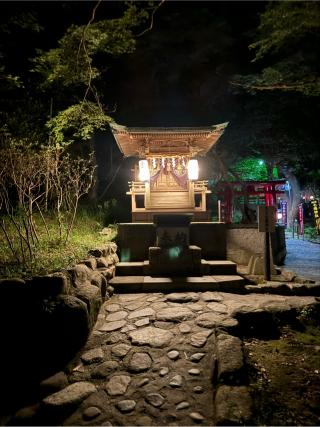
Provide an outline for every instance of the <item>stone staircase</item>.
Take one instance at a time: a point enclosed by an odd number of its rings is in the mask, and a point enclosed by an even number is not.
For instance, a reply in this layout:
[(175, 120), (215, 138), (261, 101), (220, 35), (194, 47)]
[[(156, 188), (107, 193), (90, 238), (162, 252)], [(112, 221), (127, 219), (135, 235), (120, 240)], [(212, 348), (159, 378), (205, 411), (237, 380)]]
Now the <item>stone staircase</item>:
[[(204, 275), (237, 275), (237, 264), (231, 261), (225, 260), (207, 260), (201, 259), (201, 273)], [(118, 262), (116, 265), (116, 269), (115, 276), (133, 276), (148, 275), (150, 274), (149, 267), (149, 262), (147, 259), (146, 261), (136, 262)]]
[(231, 261), (221, 260), (207, 260), (201, 259), (201, 276), (174, 276), (170, 277), (150, 276), (149, 265), (149, 261), (133, 262), (118, 262), (116, 265), (116, 275), (110, 282), (117, 293), (140, 292), (163, 292), (186, 291), (218, 291), (238, 293), (245, 293), (245, 280), (237, 274), (237, 264)]

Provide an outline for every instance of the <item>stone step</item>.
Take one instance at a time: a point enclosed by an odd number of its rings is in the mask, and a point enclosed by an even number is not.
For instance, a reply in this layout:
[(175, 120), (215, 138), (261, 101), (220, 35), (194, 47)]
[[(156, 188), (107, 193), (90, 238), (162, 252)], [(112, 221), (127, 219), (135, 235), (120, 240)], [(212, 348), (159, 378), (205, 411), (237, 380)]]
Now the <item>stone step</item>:
[[(202, 274), (207, 275), (237, 275), (237, 264), (231, 261), (223, 260), (207, 260), (201, 259), (201, 270)], [(118, 262), (116, 265), (116, 276), (140, 276), (149, 274), (149, 261), (142, 261), (140, 262)]]
[(206, 260), (202, 259), (201, 264), (202, 272), (203, 274), (212, 275), (236, 275), (237, 273), (237, 264), (231, 261), (225, 260)]
[(116, 270), (115, 275), (118, 276), (140, 276), (144, 275), (144, 263), (143, 261), (141, 262), (118, 262), (116, 265)]
[(154, 277), (140, 275), (142, 276), (116, 276), (108, 283), (115, 288), (115, 293), (148, 292), (165, 292), (188, 291), (217, 291), (235, 293), (245, 293), (245, 279), (237, 275), (206, 275), (199, 277), (195, 276), (191, 277)]

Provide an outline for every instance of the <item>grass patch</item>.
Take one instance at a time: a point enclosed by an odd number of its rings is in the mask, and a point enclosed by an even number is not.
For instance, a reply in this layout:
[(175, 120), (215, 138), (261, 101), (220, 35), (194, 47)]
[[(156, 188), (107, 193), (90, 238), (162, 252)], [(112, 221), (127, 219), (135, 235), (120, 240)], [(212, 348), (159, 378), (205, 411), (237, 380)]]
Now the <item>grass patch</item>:
[[(17, 263), (9, 249), (3, 235), (0, 236), (0, 278), (18, 277), (27, 278), (36, 275), (42, 275), (70, 267), (87, 256), (87, 251), (113, 239), (116, 235), (116, 228), (112, 225), (112, 232), (108, 235), (100, 234), (103, 227), (95, 215), (82, 210), (77, 215), (71, 237), (67, 244), (60, 240), (58, 223), (54, 215), (50, 214), (45, 217), (49, 233), (49, 237), (39, 214), (34, 216), (39, 241), (35, 250), (35, 257), (33, 261), (28, 260), (26, 263)], [(14, 230), (11, 231), (14, 236)]]
[(245, 341), (246, 362), (248, 367), (250, 384), (253, 394), (255, 413), (254, 425), (320, 425), (320, 325), (306, 325), (304, 331), (297, 331), (289, 327), (283, 328), (280, 338), (276, 340), (262, 340), (252, 339)]

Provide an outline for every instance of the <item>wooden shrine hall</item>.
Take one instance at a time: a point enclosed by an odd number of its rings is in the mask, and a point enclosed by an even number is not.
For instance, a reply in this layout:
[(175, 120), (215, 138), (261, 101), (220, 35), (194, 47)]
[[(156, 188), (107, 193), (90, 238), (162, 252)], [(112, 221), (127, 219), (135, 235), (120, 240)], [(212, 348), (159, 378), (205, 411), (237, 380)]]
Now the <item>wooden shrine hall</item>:
[(210, 193), (207, 186), (209, 181), (198, 180), (199, 169), (197, 157), (206, 155), (223, 133), (229, 123), (225, 123), (208, 127), (158, 128), (146, 127), (142, 128), (121, 126), (116, 124), (111, 124), (111, 129), (120, 150), (125, 157), (135, 157), (139, 159), (133, 170), (133, 175), (127, 194), (131, 196), (132, 208), (132, 222), (153, 222), (154, 215), (161, 214), (169, 214), (186, 213), (193, 214), (193, 221), (211, 221), (211, 214), (207, 208), (206, 195)]

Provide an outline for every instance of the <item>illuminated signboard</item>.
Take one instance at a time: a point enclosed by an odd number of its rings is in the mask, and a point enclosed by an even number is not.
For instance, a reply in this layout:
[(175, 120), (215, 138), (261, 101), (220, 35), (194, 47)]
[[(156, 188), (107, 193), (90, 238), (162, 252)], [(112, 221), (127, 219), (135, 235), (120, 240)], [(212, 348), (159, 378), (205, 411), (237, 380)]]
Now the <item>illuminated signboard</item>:
[(288, 224), (287, 223), (287, 201), (282, 201), (281, 200), (280, 205), (282, 216), (282, 223), (286, 228)]
[(299, 230), (299, 234), (303, 235), (304, 233), (304, 218), (303, 209), (303, 205), (301, 202), (298, 206), (298, 214)]
[(317, 230), (318, 233), (320, 233), (320, 224), (319, 207), (319, 201), (316, 199), (315, 199), (311, 201), (311, 205), (312, 207), (313, 213), (315, 220), (315, 226)]

